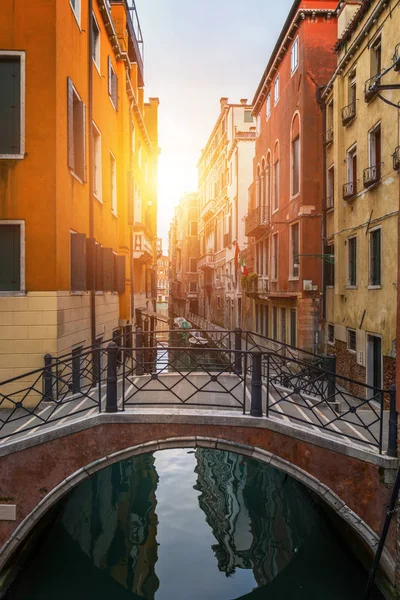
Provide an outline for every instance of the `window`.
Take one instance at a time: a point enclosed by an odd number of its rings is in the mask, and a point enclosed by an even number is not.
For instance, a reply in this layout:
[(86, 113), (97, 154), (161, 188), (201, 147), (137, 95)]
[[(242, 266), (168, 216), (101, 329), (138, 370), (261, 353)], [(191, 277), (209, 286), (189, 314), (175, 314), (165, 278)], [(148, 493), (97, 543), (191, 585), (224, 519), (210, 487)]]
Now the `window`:
[(276, 158), (276, 160), (274, 164), (274, 200), (273, 211), (278, 210), (279, 206), (279, 178), (280, 174), (279, 169), (279, 158)]
[(273, 339), (276, 340), (278, 339), (278, 309), (275, 305), (273, 308), (272, 317)]
[(300, 190), (300, 139), (299, 135), (294, 139), (292, 141), (292, 197), (298, 194)]
[(244, 113), (244, 122), (247, 123), (252, 123), (253, 121), (253, 117), (251, 113), (251, 110), (245, 110)]
[(354, 105), (354, 113), (351, 115), (354, 117), (356, 113), (356, 70), (354, 70), (349, 74), (348, 81), (348, 104), (350, 105)]
[(348, 239), (347, 246), (348, 244), (348, 286), (356, 286), (357, 282), (357, 238), (353, 237)]
[(70, 287), (71, 291), (86, 291), (86, 286), (87, 263), (86, 256), (86, 235), (74, 232), (70, 232)]
[(381, 125), (379, 124), (369, 132), (368, 136), (369, 170), (369, 181), (376, 181), (380, 179), (381, 175)]
[(94, 14), (92, 14), (92, 58), (100, 73), (100, 30), (96, 19)]
[(352, 352), (356, 352), (356, 331), (352, 329), (347, 329), (347, 349)]
[(266, 115), (267, 121), (270, 117), (271, 113), (271, 94), (269, 91), (266, 98)]
[(333, 131), (334, 121), (334, 103), (332, 98), (327, 105), (326, 118), (326, 122), (327, 132), (331, 132)]
[(92, 124), (93, 130), (93, 139), (94, 159), (93, 184), (93, 190), (94, 194), (98, 200), (102, 201), (102, 153), (101, 136), (100, 132), (94, 123)]
[(291, 251), (290, 270), (290, 274), (291, 278), (299, 278), (299, 223), (296, 223), (291, 226), (290, 232), (291, 242)]
[(334, 262), (335, 248), (334, 244), (329, 244), (325, 250), (325, 254), (332, 256), (332, 261), (326, 260), (324, 261), (325, 275), (325, 282), (326, 286), (333, 287), (335, 282), (334, 279)]
[(197, 282), (190, 282), (189, 285), (189, 289), (190, 293), (197, 293)]
[(280, 330), (280, 339), (282, 343), (286, 343), (286, 309), (285, 307), (281, 307), (280, 312), (280, 319), (281, 323)]
[(293, 74), (296, 70), (298, 66), (299, 60), (299, 55), (298, 57), (299, 51), (299, 40), (297, 36), (293, 43), (291, 51), (291, 73)]
[(378, 74), (382, 71), (382, 50), (381, 37), (378, 37), (372, 46), (371, 51), (371, 77)]
[(23, 158), (25, 150), (25, 52), (0, 51), (0, 121), (0, 158)]
[(24, 274), (25, 270), (24, 243), (24, 223), (12, 221), (0, 222), (0, 292), (23, 292), (25, 287), (25, 279)]
[(86, 180), (86, 109), (84, 104), (81, 100), (74, 87), (71, 80), (68, 77), (68, 165), (70, 169), (82, 182)]
[(272, 279), (276, 280), (278, 276), (278, 234), (274, 234), (272, 237)]
[(334, 207), (334, 199), (335, 201), (334, 194), (334, 167), (333, 165), (328, 169), (327, 174), (327, 187), (326, 204), (326, 208), (327, 210), (335, 208)]
[(197, 236), (198, 232), (198, 225), (197, 221), (194, 221), (190, 222), (190, 235), (193, 236)]
[(111, 198), (111, 212), (115, 215), (117, 215), (117, 185), (116, 164), (116, 160), (113, 154), (110, 151), (110, 166)]
[(220, 309), (221, 307), (221, 297), (219, 296), (217, 296), (217, 308)]
[(113, 67), (112, 62), (110, 56), (108, 58), (108, 90), (109, 96), (113, 105), (116, 111), (118, 108), (118, 79)]
[(280, 78), (279, 74), (278, 74), (274, 82), (274, 103), (275, 105), (278, 103), (280, 95)]
[(297, 341), (297, 313), (295, 309), (291, 309), (290, 312), (290, 345), (296, 347)]
[(334, 325), (332, 324), (328, 324), (327, 329), (327, 339), (328, 343), (333, 344), (335, 343), (335, 332)]
[(374, 230), (370, 232), (369, 239), (369, 286), (381, 286), (381, 228)]
[(74, 13), (76, 19), (79, 25), (80, 25), (81, 17), (81, 0), (70, 0), (70, 4)]
[(142, 238), (141, 234), (135, 234), (135, 238), (134, 249), (136, 251), (140, 251), (142, 248)]
[(195, 258), (190, 258), (189, 265), (189, 269), (191, 273), (197, 273), (197, 259)]
[(353, 195), (357, 193), (357, 148), (356, 146), (348, 151), (347, 158), (347, 191), (349, 195)]

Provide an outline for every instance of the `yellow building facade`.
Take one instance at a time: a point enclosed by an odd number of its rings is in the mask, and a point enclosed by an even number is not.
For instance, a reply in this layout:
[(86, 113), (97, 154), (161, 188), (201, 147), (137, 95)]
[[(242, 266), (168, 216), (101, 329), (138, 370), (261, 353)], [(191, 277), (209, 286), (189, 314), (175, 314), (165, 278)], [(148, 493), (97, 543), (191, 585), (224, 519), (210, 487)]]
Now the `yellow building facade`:
[(397, 105), (400, 99), (400, 92), (393, 89), (377, 89), (378, 85), (388, 86), (400, 84), (399, 55), (400, 5), (393, 1), (383, 2), (377, 0), (370, 2), (343, 2), (338, 10), (338, 40), (335, 47), (338, 57), (337, 69), (322, 95), (325, 119), (324, 145), (325, 149), (325, 282), (326, 352), (337, 355), (337, 372), (355, 379), (359, 379), (377, 389), (390, 386), (395, 380), (397, 290), (397, 249), (399, 194), (399, 113), (397, 108), (381, 99), (379, 95)]
[(0, 293), (0, 382), (43, 365), (43, 354), (64, 355), (111, 338), (121, 338), (132, 323), (134, 305), (135, 231), (147, 217), (151, 222), (150, 233), (155, 253), (157, 194), (156, 184), (158, 148), (158, 99), (154, 98), (145, 104), (141, 31), (134, 4), (121, 0), (39, 0), (33, 5), (22, 0), (3, 0), (0, 24), (0, 86), (3, 92), (0, 107)]

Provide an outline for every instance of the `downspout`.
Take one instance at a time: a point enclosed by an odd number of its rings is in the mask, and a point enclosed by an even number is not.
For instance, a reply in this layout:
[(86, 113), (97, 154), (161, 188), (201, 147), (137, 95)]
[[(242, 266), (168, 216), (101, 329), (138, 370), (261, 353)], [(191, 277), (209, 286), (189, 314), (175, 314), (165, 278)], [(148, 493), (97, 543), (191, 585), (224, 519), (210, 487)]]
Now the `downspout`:
[[(132, 149), (131, 147), (130, 156), (130, 171), (132, 178), (132, 195), (128, 202), (132, 202), (132, 227), (129, 232), (130, 238), (129, 246), (130, 250), (130, 263), (131, 285), (131, 322), (133, 326), (135, 313), (134, 310), (134, 275), (133, 242), (133, 228), (135, 216), (134, 211), (135, 211), (134, 194), (133, 166), (132, 161)], [(130, 106), (130, 144), (132, 147), (132, 138), (133, 130), (132, 126), (133, 120), (133, 110), (134, 102), (132, 99)]]
[[(94, 170), (93, 133), (92, 120), (93, 122), (93, 73), (92, 58), (93, 50), (92, 27), (92, 0), (88, 0), (88, 104), (89, 140), (89, 171), (88, 175), (89, 197), (89, 237), (94, 239), (94, 200), (93, 177)], [(90, 291), (90, 309), (91, 331), (91, 338), (92, 346), (95, 347), (96, 337), (96, 311), (95, 288)]]
[[(326, 159), (327, 153), (325, 144), (323, 144), (322, 161), (323, 159), (322, 170), (322, 179), (323, 185), (322, 196), (323, 200), (322, 204), (321, 227), (321, 254), (325, 255), (326, 223)], [(321, 273), (322, 295), (322, 316), (323, 324), (325, 327), (326, 315), (326, 292), (325, 263), (322, 257), (321, 264)], [(325, 86), (321, 86), (317, 88), (316, 98), (322, 112), (323, 135), (326, 131), (326, 105), (322, 97)], [(326, 350), (326, 345), (325, 334), (324, 337), (324, 353)]]

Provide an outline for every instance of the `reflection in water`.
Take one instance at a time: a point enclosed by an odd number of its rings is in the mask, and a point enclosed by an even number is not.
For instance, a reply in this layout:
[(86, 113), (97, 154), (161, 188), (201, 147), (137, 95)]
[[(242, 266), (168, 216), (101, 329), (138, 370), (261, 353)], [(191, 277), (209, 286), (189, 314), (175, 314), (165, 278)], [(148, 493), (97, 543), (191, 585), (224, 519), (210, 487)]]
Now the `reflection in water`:
[(277, 598), (302, 600), (347, 598), (362, 600), (366, 574), (326, 519), (313, 496), (300, 484), (278, 470), (241, 455), (209, 449), (197, 449), (195, 453), (186, 450), (164, 451), (128, 459), (105, 469), (84, 482), (68, 495), (50, 526), (37, 544), (25, 569), (7, 596), (7, 600), (102, 599), (124, 600), (142, 598), (148, 600), (206, 600)]

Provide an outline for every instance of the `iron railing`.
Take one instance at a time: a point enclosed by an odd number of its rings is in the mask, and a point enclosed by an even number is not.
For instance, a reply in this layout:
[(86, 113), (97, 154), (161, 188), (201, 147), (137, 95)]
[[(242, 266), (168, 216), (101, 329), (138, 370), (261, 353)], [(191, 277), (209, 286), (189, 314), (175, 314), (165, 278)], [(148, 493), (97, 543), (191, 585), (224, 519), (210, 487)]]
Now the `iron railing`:
[(393, 169), (397, 171), (399, 171), (400, 169), (400, 146), (397, 146), (395, 149), (394, 153), (392, 154), (393, 164)]
[(269, 211), (269, 207), (265, 205), (262, 205), (250, 211), (245, 220), (245, 231), (246, 235), (251, 235), (259, 228), (264, 228), (268, 226), (270, 222)]
[(355, 179), (354, 181), (348, 182), (343, 185), (343, 199), (345, 200), (349, 200), (353, 198), (357, 193), (357, 182)]
[(376, 164), (363, 170), (363, 182), (365, 189), (373, 185), (378, 182), (381, 178), (381, 170), (382, 163)]
[(332, 143), (333, 141), (334, 135), (334, 131), (333, 127), (330, 127), (323, 135), (323, 143), (324, 145), (328, 145)]
[(342, 116), (342, 124), (345, 125), (349, 124), (356, 116), (356, 102), (353, 102), (343, 107), (341, 112)]
[[(149, 322), (145, 319), (143, 328), (137, 327), (134, 341), (129, 333), (115, 337), (115, 341), (78, 352), (67, 358), (54, 358), (46, 354), (45, 367), (0, 383), (0, 439), (3, 443), (14, 436), (26, 437), (62, 422), (69, 422), (99, 412), (115, 412), (154, 406), (179, 406), (224, 409), (254, 416), (283, 420), (351, 442), (383, 452), (388, 437), (388, 455), (396, 455), (397, 418), (395, 390), (374, 389), (364, 383), (336, 374), (336, 357), (315, 354), (249, 331), (213, 329), (181, 329), (149, 330)], [(391, 412), (388, 430), (386, 418), (389, 405)]]

